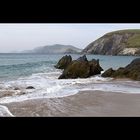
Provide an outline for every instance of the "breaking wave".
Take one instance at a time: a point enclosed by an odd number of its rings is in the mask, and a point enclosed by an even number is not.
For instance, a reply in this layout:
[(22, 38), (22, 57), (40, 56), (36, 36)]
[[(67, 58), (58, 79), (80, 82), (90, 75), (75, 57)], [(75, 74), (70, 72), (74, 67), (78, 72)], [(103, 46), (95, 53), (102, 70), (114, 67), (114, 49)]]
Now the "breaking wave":
[[(114, 92), (131, 93), (140, 94), (140, 83), (137, 81), (130, 81), (128, 80), (124, 81), (118, 80), (116, 81), (112, 78), (104, 78), (99, 75), (84, 79), (79, 78), (77, 79), (58, 79), (59, 75), (61, 74), (61, 70), (56, 70), (58, 71), (54, 71), (45, 73), (37, 73), (27, 77), (21, 77), (16, 80), (3, 83), (0, 84), (1, 91), (4, 90), (15, 92), (16, 93), (9, 96), (5, 96), (0, 98), (0, 103), (20, 102), (21, 101), (33, 99), (42, 98), (50, 98), (63, 97), (73, 95), (79, 93), (79, 91), (90, 90), (96, 91), (97, 90), (110, 92)], [(32, 86), (36, 89), (26, 89), (27, 86)], [(18, 90), (14, 90), (14, 88), (18, 88)]]

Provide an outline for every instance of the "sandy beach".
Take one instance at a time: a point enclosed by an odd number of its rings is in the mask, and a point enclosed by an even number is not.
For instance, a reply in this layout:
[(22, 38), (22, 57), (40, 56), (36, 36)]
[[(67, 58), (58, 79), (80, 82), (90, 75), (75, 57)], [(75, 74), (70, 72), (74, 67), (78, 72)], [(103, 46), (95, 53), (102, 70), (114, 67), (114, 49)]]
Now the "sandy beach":
[(77, 117), (82, 116), (86, 116), (95, 117), (93, 116), (100, 117), (110, 117), (115, 116), (113, 117), (120, 116), (140, 116), (140, 96), (139, 94), (135, 94), (115, 93), (111, 92), (93, 91), (83, 91), (71, 96), (60, 98), (40, 99), (28, 100), (20, 102), (11, 103), (3, 104), (1, 105), (5, 105), (14, 116), (19, 117), (35, 117), (39, 116), (44, 117), (50, 116), (55, 117), (67, 117), (72, 116)]

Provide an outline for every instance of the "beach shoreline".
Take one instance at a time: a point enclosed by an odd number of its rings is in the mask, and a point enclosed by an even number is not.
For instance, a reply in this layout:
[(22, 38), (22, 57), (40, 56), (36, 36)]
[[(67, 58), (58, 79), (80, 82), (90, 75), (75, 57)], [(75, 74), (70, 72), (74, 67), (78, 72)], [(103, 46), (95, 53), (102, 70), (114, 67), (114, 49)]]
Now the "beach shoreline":
[(65, 97), (57, 98), (52, 98), (32, 99), (28, 100), (19, 102), (15, 102), (2, 104), (0, 104), (6, 106), (12, 114), (16, 117), (68, 117), (125, 117), (140, 116), (140, 94), (130, 94), (115, 92), (94, 91), (89, 90), (87, 91), (81, 91), (77, 94)]

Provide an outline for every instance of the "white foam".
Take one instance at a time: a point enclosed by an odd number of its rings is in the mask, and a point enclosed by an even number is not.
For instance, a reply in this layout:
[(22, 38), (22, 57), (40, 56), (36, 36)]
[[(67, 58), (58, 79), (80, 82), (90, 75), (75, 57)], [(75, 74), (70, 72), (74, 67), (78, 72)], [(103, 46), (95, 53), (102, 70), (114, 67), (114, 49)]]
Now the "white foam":
[(113, 83), (110, 83), (106, 84), (100, 84), (99, 86), (95, 85), (94, 90), (97, 90), (111, 92), (119, 92), (123, 93), (136, 94), (140, 94), (140, 87), (135, 87), (128, 85), (124, 85), (126, 86), (119, 84)]
[[(0, 98), (0, 103), (5, 103), (16, 102), (33, 99), (42, 98), (52, 98), (63, 97), (72, 95), (76, 94), (80, 91), (85, 90), (96, 90), (112, 92), (132, 93), (140, 94), (140, 84), (136, 84), (138, 85), (136, 87), (131, 80), (131, 82), (125, 81), (127, 82), (121, 81), (117, 81), (111, 80), (114, 78), (104, 78), (99, 75), (94, 76), (89, 78), (81, 79), (80, 78), (76, 79), (58, 79), (59, 75), (60, 75), (60, 71), (56, 71), (55, 73), (54, 70), (51, 74), (51, 72), (47, 73), (42, 73), (34, 74), (28, 77), (22, 77), (15, 81), (11, 81), (7, 83), (5, 83), (5, 88), (9, 89), (10, 91), (10, 87), (16, 86), (23, 90), (24, 88), (24, 92), (27, 94), (21, 95), (15, 94), (12, 96), (11, 96)], [(30, 85), (34, 87), (36, 88), (32, 90), (26, 90), (26, 87)]]
[(0, 105), (0, 117), (13, 117), (14, 116), (9, 110), (6, 106)]

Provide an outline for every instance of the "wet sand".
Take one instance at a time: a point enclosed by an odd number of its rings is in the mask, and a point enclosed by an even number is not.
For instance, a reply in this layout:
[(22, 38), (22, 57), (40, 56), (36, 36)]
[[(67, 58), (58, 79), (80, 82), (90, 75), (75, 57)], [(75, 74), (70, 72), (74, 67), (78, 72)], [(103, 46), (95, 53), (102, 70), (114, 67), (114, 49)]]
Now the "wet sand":
[(101, 117), (120, 116), (140, 116), (140, 94), (134, 94), (114, 93), (110, 92), (94, 91), (83, 91), (79, 93), (78, 94), (66, 97), (61, 98), (43, 99), (26, 100), (26, 101), (12, 103), (4, 104), (10, 111), (14, 116), (23, 117), (29, 117), (33, 116), (35, 117), (39, 116), (44, 117), (50, 116), (59, 117), (67, 117), (72, 116), (76, 117), (81, 116), (90, 116), (94, 117), (95, 116)]

